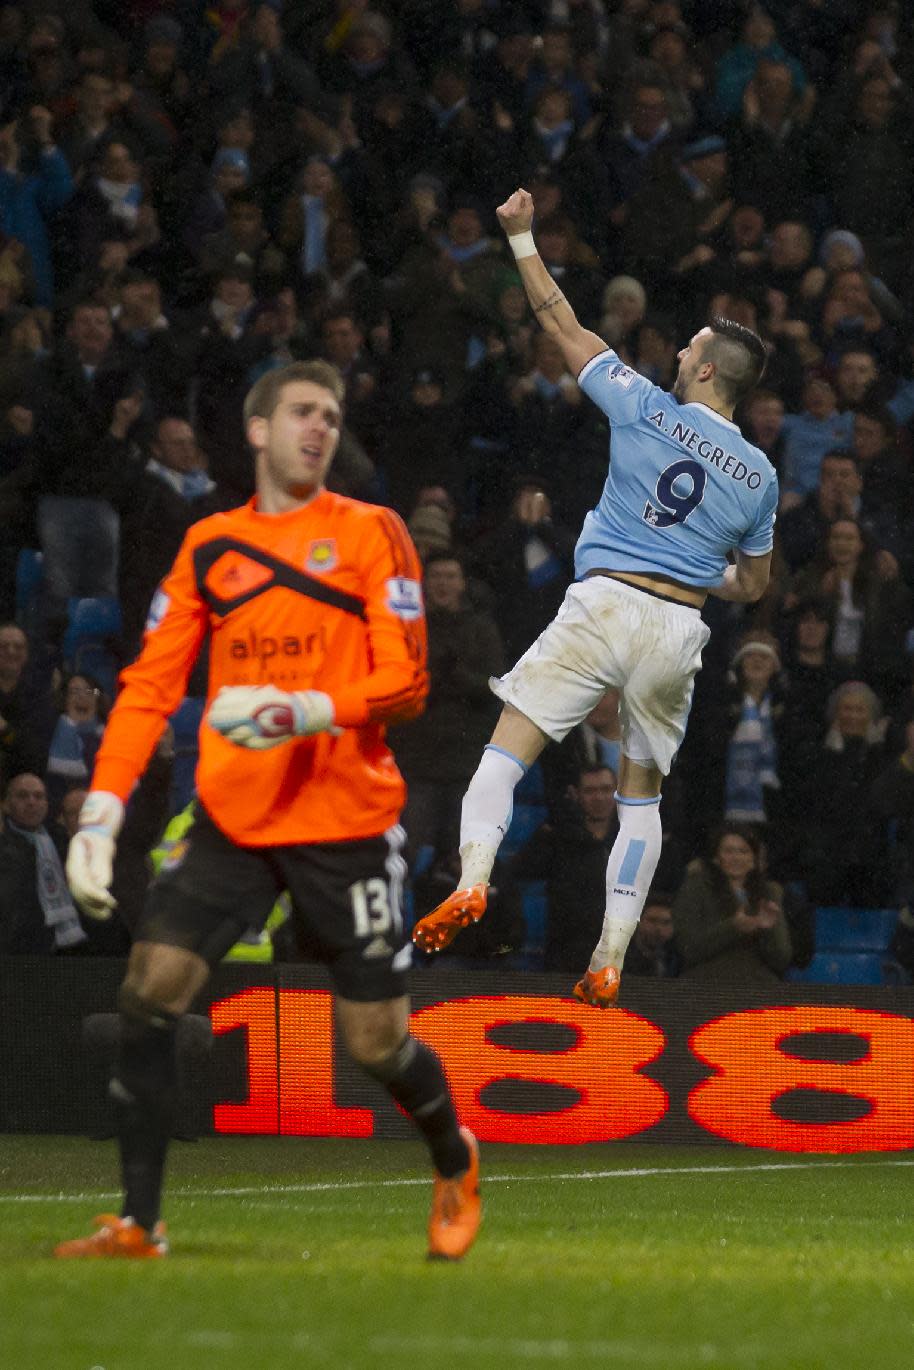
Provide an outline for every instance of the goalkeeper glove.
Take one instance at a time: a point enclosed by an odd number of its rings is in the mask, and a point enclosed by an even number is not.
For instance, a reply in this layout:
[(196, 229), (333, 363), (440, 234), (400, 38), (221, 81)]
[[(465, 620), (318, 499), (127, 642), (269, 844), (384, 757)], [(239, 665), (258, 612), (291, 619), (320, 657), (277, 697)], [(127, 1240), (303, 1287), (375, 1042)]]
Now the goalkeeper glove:
[(340, 732), (333, 728), (334, 708), (329, 696), (319, 691), (287, 692), (271, 685), (224, 687), (220, 689), (207, 714), (208, 724), (235, 745), (257, 750), (275, 747), (296, 738), (326, 731)]
[(123, 825), (124, 805), (115, 794), (103, 791), (94, 791), (89, 793), (80, 811), (78, 830), (71, 840), (67, 854), (66, 871), (69, 888), (80, 909), (90, 917), (102, 921), (109, 919), (116, 903), (110, 893), (116, 839)]

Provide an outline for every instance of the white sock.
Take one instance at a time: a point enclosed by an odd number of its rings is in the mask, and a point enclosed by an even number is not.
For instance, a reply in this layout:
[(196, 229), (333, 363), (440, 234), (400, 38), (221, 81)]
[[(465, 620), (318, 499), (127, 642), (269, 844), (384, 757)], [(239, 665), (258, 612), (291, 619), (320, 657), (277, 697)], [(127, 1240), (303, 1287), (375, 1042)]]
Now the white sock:
[(609, 856), (606, 875), (607, 900), (602, 933), (590, 962), (590, 970), (596, 971), (610, 964), (621, 971), (625, 952), (642, 912), (661, 852), (662, 830), (659, 812), (659, 798), (648, 800), (624, 800), (617, 797), (620, 829)]
[(465, 889), (480, 883), (488, 884), (497, 851), (510, 825), (513, 814), (513, 791), (528, 768), (509, 752), (491, 744), (485, 748), (482, 758), (463, 799), (460, 835), (461, 875), (458, 888)]

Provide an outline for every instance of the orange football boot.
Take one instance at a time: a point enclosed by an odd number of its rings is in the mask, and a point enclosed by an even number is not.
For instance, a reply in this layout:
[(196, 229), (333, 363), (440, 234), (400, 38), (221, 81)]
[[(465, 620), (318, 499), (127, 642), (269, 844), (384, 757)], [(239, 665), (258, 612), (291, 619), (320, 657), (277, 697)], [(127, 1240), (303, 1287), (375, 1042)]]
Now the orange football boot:
[(103, 1214), (93, 1220), (97, 1230), (90, 1237), (63, 1242), (55, 1246), (54, 1255), (59, 1258), (125, 1258), (138, 1259), (161, 1258), (168, 1254), (165, 1223), (159, 1221), (150, 1233), (131, 1218), (123, 1218), (110, 1214)]
[(428, 1228), (428, 1258), (432, 1260), (457, 1260), (462, 1258), (473, 1244), (481, 1222), (482, 1210), (479, 1188), (479, 1149), (475, 1137), (466, 1127), (460, 1127), (460, 1134), (469, 1149), (471, 1165), (462, 1175), (449, 1179), (435, 1173), (433, 1199)]
[(574, 987), (574, 997), (601, 1010), (616, 1006), (620, 982), (619, 970), (612, 966), (608, 966), (596, 971), (588, 970), (583, 977)]
[(479, 920), (487, 908), (487, 884), (478, 884), (466, 889), (457, 890), (415, 925), (412, 936), (414, 943), (424, 952), (439, 952), (449, 945), (459, 930)]

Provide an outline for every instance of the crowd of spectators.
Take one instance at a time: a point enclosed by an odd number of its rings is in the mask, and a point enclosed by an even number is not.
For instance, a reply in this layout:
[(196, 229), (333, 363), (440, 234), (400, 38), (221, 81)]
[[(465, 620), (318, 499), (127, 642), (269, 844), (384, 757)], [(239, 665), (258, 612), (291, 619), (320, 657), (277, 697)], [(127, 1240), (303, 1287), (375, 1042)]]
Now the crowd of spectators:
[[(758, 606), (706, 605), (712, 630), (685, 744), (664, 796), (664, 885), (637, 940), (642, 966), (691, 974), (699, 961), (782, 972), (793, 955), (782, 890), (800, 890), (811, 903), (910, 902), (914, 693), (914, 286), (909, 229), (914, 201), (914, 23), (896, 0), (399, 0), (45, 0), (0, 6), (0, 766), (5, 794), (1, 891), (53, 876), (72, 791), (88, 782), (107, 702), (92, 676), (67, 672), (63, 638), (73, 597), (116, 596), (123, 625), (110, 650), (132, 660), (152, 594), (192, 521), (249, 497), (254, 478), (240, 417), (245, 391), (265, 370), (302, 357), (332, 360), (346, 379), (346, 425), (330, 488), (395, 507), (407, 521), (426, 566), (432, 685), (427, 715), (391, 738), (411, 788), (406, 820), (412, 856), (426, 851), (425, 884), (452, 880), (460, 795), (496, 713), (486, 679), (516, 658), (554, 614), (572, 574), (574, 538), (605, 477), (608, 429), (531, 315), (493, 210), (519, 183), (533, 191), (539, 251), (579, 315), (639, 371), (668, 388), (682, 343), (716, 313), (758, 329), (770, 350), (766, 378), (737, 419), (780, 471), (782, 497), (771, 586)], [(619, 761), (615, 701), (543, 763), (549, 822), (504, 875), (504, 935), (493, 930), (480, 957), (518, 944), (511, 878), (545, 877), (556, 910), (546, 963), (578, 970), (594, 929), (575, 912), (576, 866), (596, 871), (614, 834), (607, 778)], [(64, 894), (42, 889), (41, 946), (79, 947)], [(42, 552), (41, 614), (23, 623), (15, 576), (23, 548)], [(12, 949), (8, 892), (0, 909), (0, 949)], [(671, 907), (680, 946), (665, 952)]]

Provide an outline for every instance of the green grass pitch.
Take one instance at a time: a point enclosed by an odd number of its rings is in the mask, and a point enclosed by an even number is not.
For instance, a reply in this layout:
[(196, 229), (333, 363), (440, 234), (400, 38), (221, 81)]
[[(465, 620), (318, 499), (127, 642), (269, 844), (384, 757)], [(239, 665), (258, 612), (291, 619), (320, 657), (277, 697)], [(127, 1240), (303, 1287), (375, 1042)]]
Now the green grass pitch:
[(90, 1217), (113, 1206), (114, 1146), (64, 1137), (0, 1137), (0, 1366), (8, 1370), (297, 1370), (305, 1367), (478, 1370), (597, 1365), (624, 1370), (905, 1370), (914, 1365), (914, 1161), (909, 1156), (801, 1157), (732, 1149), (621, 1145), (577, 1148), (483, 1147), (485, 1221), (478, 1243), (463, 1263), (426, 1263), (424, 1241), (429, 1192), (424, 1151), (418, 1143), (277, 1139), (215, 1139), (173, 1147), (166, 1214), (174, 1250), (165, 1262), (53, 1262), (49, 1253), (54, 1241), (88, 1232)]

